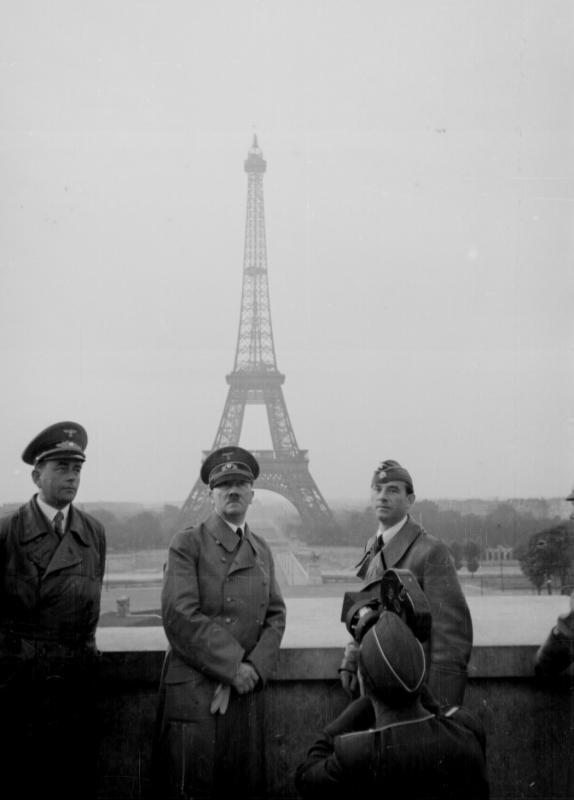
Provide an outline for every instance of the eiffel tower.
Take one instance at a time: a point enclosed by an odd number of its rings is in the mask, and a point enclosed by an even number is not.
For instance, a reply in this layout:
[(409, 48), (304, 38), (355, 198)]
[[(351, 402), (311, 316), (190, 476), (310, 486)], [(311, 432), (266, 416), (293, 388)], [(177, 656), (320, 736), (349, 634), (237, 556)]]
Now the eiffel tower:
[[(255, 486), (281, 495), (295, 505), (305, 529), (336, 526), (332, 513), (309, 472), (307, 451), (299, 448), (288, 413), (282, 389), (285, 377), (277, 368), (271, 321), (267, 267), (263, 185), (266, 163), (255, 136), (244, 165), (248, 178), (248, 188), (241, 311), (237, 344), (233, 371), (225, 377), (229, 387), (227, 398), (212, 450), (225, 446), (239, 444), (246, 405), (265, 405), (273, 449), (252, 451), (260, 464), (260, 474)], [(212, 511), (207, 488), (199, 477), (181, 510), (180, 521), (184, 524), (198, 524)], [(203, 458), (211, 451), (203, 451)]]

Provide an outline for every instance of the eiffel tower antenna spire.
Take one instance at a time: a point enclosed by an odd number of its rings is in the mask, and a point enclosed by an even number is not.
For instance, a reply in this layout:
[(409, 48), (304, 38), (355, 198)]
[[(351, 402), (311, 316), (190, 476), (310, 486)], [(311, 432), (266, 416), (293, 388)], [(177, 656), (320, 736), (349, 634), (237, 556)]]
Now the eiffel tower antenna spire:
[[(282, 388), (285, 376), (278, 371), (272, 329), (268, 280), (263, 186), (266, 164), (255, 133), (244, 166), (248, 181), (242, 293), (239, 327), (233, 371), (225, 377), (230, 388), (212, 449), (239, 444), (246, 404), (265, 405), (273, 449), (253, 451), (262, 469), (255, 487), (279, 493), (294, 505), (307, 529), (319, 526), (335, 527), (333, 516), (309, 471), (307, 451), (299, 448), (286, 406)], [(211, 509), (206, 487), (198, 478), (180, 513), (184, 524), (196, 524), (204, 519)]]

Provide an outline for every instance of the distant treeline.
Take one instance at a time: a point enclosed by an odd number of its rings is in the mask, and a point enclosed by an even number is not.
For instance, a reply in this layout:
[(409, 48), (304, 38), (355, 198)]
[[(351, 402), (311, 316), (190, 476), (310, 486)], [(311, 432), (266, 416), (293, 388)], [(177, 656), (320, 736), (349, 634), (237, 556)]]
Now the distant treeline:
[[(527, 546), (532, 534), (561, 524), (565, 521), (557, 516), (542, 517), (526, 511), (518, 511), (511, 503), (501, 502), (485, 515), (466, 514), (450, 509), (441, 509), (436, 502), (421, 500), (412, 508), (412, 517), (429, 532), (451, 545), (457, 543), (464, 548), (469, 541), (476, 544), (480, 558), (484, 558), (486, 548), (501, 545), (513, 548), (514, 556), (518, 558)], [(140, 510), (132, 514), (117, 515), (105, 508), (91, 507), (88, 511), (103, 523), (106, 529), (109, 549), (114, 553), (167, 547), (179, 524), (180, 508), (174, 505), (167, 504), (156, 510)], [(308, 531), (294, 518), (277, 519), (286, 535), (309, 545), (362, 546), (376, 529), (376, 521), (372, 510), (367, 507), (362, 510), (342, 509), (335, 514), (336, 525)], [(264, 528), (259, 524), (258, 529), (264, 534)]]
[[(502, 502), (494, 506), (491, 511), (483, 515), (471, 513), (466, 514), (450, 509), (441, 509), (437, 503), (425, 500), (415, 502), (410, 515), (430, 533), (451, 545), (455, 542), (464, 547), (468, 542), (474, 542), (479, 548), (480, 558), (484, 557), (486, 548), (501, 545), (513, 548), (515, 554), (520, 554), (521, 548), (526, 548), (530, 536), (534, 533), (560, 524), (563, 520), (558, 515), (545, 517), (526, 511), (518, 511), (510, 502)], [(367, 507), (362, 510), (351, 509), (338, 511), (336, 517), (337, 529), (326, 527), (313, 531), (307, 536), (300, 525), (292, 524), (290, 533), (306, 539), (309, 544), (324, 545), (361, 545), (374, 533), (377, 523), (371, 508)]]
[(142, 510), (132, 514), (116, 515), (107, 509), (95, 507), (90, 508), (89, 513), (101, 522), (105, 526), (108, 548), (110, 552), (129, 552), (152, 549), (166, 549), (178, 527), (180, 510), (177, 506), (167, 504), (158, 510)]

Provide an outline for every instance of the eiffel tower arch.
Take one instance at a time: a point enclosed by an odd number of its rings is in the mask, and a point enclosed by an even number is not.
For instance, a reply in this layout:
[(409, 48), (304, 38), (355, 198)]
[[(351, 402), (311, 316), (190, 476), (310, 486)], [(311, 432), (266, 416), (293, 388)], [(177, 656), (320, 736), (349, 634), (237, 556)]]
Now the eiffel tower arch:
[[(225, 377), (229, 387), (222, 416), (211, 450), (203, 452), (203, 458), (212, 450), (228, 445), (239, 445), (246, 405), (265, 405), (273, 449), (253, 451), (260, 465), (260, 475), (254, 487), (280, 494), (295, 507), (306, 529), (336, 526), (332, 513), (309, 471), (308, 452), (299, 448), (289, 416), (282, 387), (286, 376), (278, 371), (272, 330), (267, 267), (263, 185), (266, 164), (255, 135), (245, 163), (248, 182), (241, 311), (233, 371)], [(211, 509), (207, 487), (198, 478), (181, 510), (182, 524), (196, 524), (206, 518)]]

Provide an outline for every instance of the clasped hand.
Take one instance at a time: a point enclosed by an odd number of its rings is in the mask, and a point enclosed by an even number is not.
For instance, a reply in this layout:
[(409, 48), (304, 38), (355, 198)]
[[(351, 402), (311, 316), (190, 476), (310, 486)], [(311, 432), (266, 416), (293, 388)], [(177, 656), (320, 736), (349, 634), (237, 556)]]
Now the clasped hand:
[(259, 675), (253, 666), (247, 662), (241, 662), (232, 683), (233, 688), (237, 691), (238, 694), (244, 694), (253, 690), (259, 681)]

